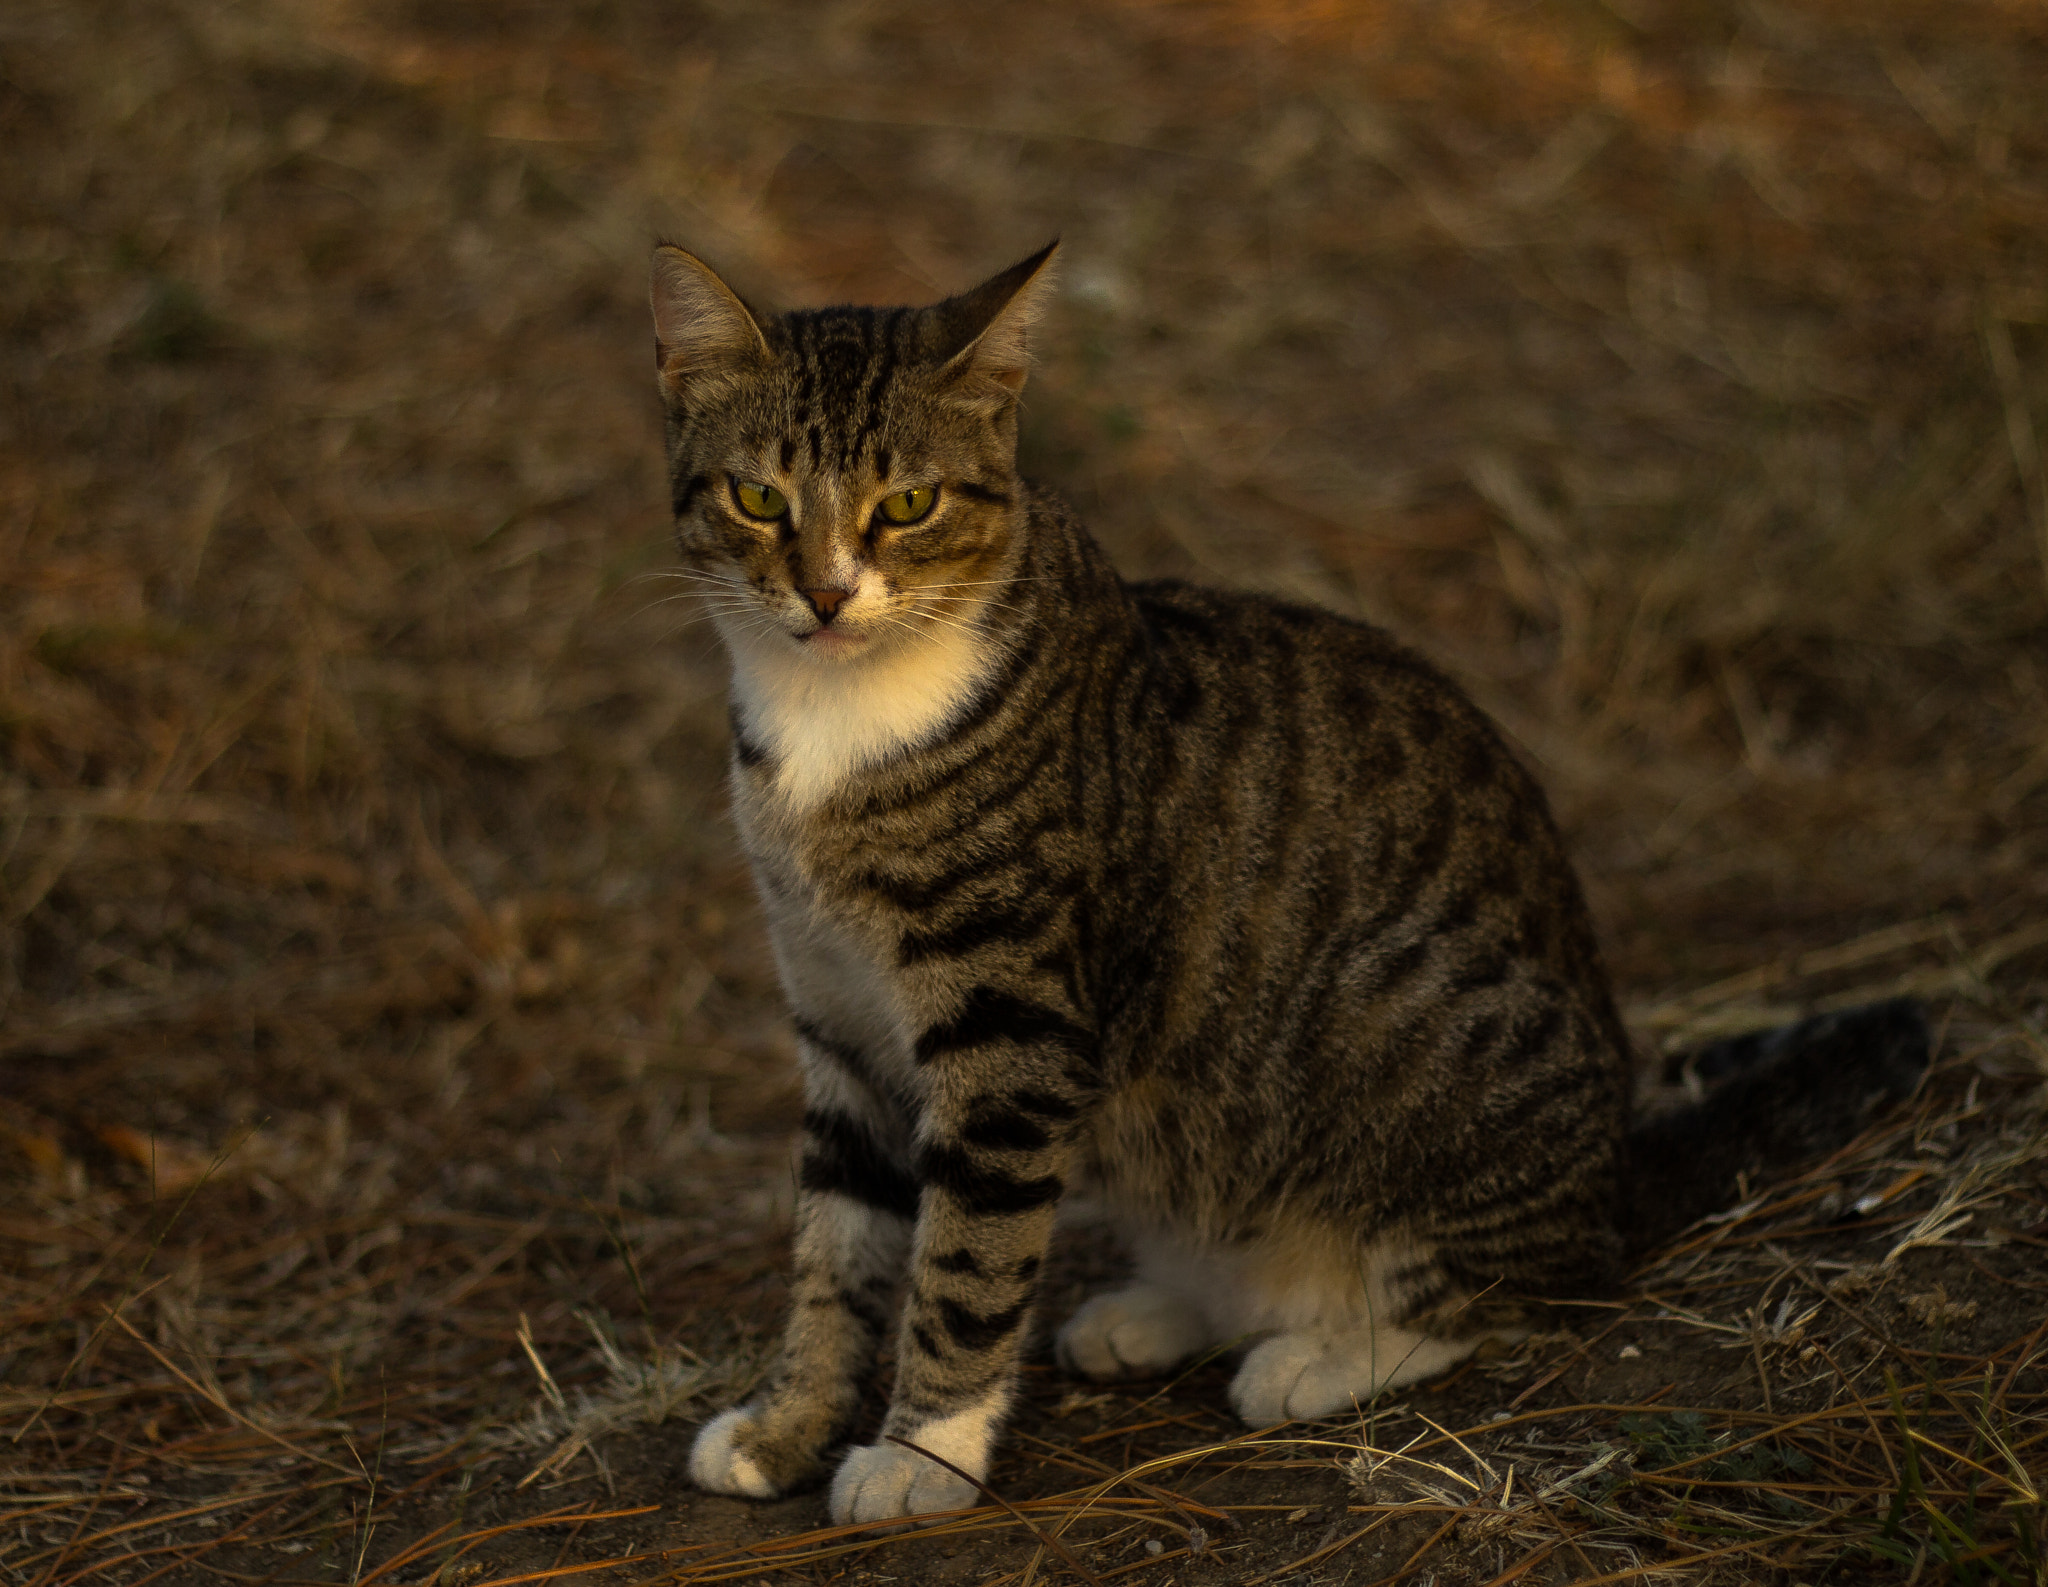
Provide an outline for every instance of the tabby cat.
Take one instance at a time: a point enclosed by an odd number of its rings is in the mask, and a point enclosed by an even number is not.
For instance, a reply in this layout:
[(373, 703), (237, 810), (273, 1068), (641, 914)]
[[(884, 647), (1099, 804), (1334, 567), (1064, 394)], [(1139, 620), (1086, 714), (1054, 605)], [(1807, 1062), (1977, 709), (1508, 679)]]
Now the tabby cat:
[(845, 1455), (830, 1487), (835, 1521), (873, 1524), (971, 1502), (1001, 1425), (1058, 1204), (1083, 1188), (1114, 1212), (1137, 1255), (1135, 1280), (1089, 1301), (1057, 1332), (1058, 1359), (1091, 1379), (1159, 1372), (1214, 1345), (1250, 1340), (1230, 1397), (1250, 1425), (1321, 1416), (1445, 1368), (1520, 1321), (1525, 1301), (1597, 1292), (1628, 1249), (1705, 1211), (1744, 1165), (1846, 1136), (1869, 1093), (1908, 1089), (1919, 1072), (1911, 1010), (1792, 1042), (1822, 1084), (1766, 1052), (1711, 1106), (1679, 1109), (1630, 1134), (1632, 1063), (1582, 897), (1540, 790), (1486, 719), (1439, 671), (1374, 627), (1262, 596), (1121, 579), (1065, 504), (1016, 475), (1016, 427), (1030, 332), (1049, 298), (1053, 246), (936, 307), (757, 313), (688, 252), (658, 248), (652, 296), (679, 550), (731, 655), (733, 808), (763, 899), (795, 1028), (806, 1093), (791, 1302), (779, 1363), (760, 1394), (700, 1430), (690, 1472), (705, 1489), (767, 1498), (815, 1479), (856, 1419), (862, 1376), (893, 1327), (897, 1379), (879, 1439)]

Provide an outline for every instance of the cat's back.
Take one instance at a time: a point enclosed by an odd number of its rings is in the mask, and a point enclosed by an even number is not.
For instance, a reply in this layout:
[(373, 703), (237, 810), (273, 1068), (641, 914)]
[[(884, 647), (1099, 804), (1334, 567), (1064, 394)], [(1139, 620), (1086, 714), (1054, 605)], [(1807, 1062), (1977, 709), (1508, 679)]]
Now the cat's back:
[(1192, 797), (1210, 797), (1218, 813), (1235, 815), (1249, 838), (1261, 827), (1315, 847), (1356, 848), (1360, 840), (1422, 843), (1437, 863), (1455, 863), (1462, 850), (1485, 849), (1503, 864), (1518, 855), (1537, 871), (1568, 870), (1542, 790), (1490, 720), (1451, 678), (1384, 629), (1317, 608), (1254, 593), (1154, 580), (1130, 588), (1145, 663), (1126, 692), (1126, 711), (1149, 726), (1149, 737), (1171, 743), (1171, 777)]
[(1463, 690), (1424, 657), (1381, 628), (1320, 608), (1253, 592), (1159, 580), (1131, 585), (1130, 596), (1154, 664), (1178, 688), (1164, 701), (1176, 726), (1227, 735), (1224, 741), (1298, 738), (1313, 762), (1349, 765), (1357, 777), (1381, 792), (1403, 784), (1420, 788), (1520, 771), (1496, 730)]
[(1387, 1008), (1408, 1004), (1430, 1023), (1534, 976), (1565, 995), (1616, 1050), (1620, 1032), (1582, 895), (1540, 788), (1488, 718), (1450, 678), (1381, 628), (1264, 595), (1163, 581), (1130, 586), (1134, 644), (1104, 715), (1105, 772), (1118, 782), (1119, 835), (1103, 895), (1119, 918), (1110, 941), (1154, 973), (1111, 976), (1116, 985), (1149, 988), (1141, 1024), (1184, 1031), (1230, 1024), (1261, 1043), (1295, 1027), (1340, 984)]

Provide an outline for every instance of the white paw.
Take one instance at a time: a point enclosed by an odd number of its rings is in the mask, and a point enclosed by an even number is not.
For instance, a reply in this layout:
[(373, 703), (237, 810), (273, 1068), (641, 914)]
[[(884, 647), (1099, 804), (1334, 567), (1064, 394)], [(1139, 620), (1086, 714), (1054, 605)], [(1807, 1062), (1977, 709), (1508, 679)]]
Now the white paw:
[(1259, 1344), (1247, 1355), (1229, 1392), (1234, 1409), (1247, 1424), (1260, 1428), (1290, 1419), (1314, 1419), (1363, 1405), (1381, 1390), (1411, 1383), (1441, 1371), (1470, 1355), (1478, 1340), (1439, 1340), (1393, 1327), (1332, 1335), (1282, 1333)]
[(1231, 1384), (1230, 1399), (1239, 1417), (1250, 1426), (1264, 1427), (1310, 1413), (1290, 1407), (1290, 1399), (1317, 1365), (1322, 1352), (1322, 1341), (1303, 1334), (1280, 1334), (1251, 1349)]
[(830, 1495), (830, 1513), (835, 1524), (866, 1524), (970, 1507), (977, 1502), (977, 1491), (971, 1483), (923, 1456), (895, 1444), (876, 1444), (850, 1449), (833, 1480)]
[(1062, 1365), (1089, 1378), (1100, 1380), (1154, 1374), (1170, 1368), (1201, 1350), (1212, 1338), (1206, 1320), (1180, 1296), (1157, 1286), (1140, 1283), (1092, 1297), (1058, 1331), (1055, 1354)]
[(775, 1489), (753, 1460), (735, 1448), (735, 1435), (754, 1419), (743, 1405), (726, 1411), (701, 1428), (692, 1446), (689, 1469), (693, 1482), (707, 1491), (753, 1498), (775, 1497)]

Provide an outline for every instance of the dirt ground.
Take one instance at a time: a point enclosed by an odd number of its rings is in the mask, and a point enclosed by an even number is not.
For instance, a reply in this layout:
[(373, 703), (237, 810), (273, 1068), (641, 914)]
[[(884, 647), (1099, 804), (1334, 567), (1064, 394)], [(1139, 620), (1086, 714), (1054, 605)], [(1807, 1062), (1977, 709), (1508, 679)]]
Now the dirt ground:
[[(2029, 0), (1694, 4), (1687, 0), (1102, 0), (1094, 5), (585, 0), (15, 0), (0, 31), (0, 1569), (25, 1583), (991, 1582), (2042, 1581), (2048, 1134), (2048, 14)], [(982, 1512), (894, 1541), (833, 1534), (817, 1494), (759, 1507), (692, 1494), (680, 1476), (692, 1428), (756, 1373), (779, 1314), (798, 1095), (762, 927), (723, 812), (724, 678), (714, 642), (670, 582), (644, 280), (653, 237), (686, 242), (767, 302), (931, 300), (1060, 234), (1068, 270), (1026, 405), (1028, 470), (1069, 493), (1125, 570), (1274, 589), (1385, 623), (1444, 663), (1495, 716), (1552, 791), (1645, 1053), (1904, 990), (1928, 999), (1939, 1041), (1926, 1092), (1847, 1151), (1767, 1187), (1523, 1346), (1356, 1418), (1250, 1436), (1226, 1416), (1227, 1365), (1099, 1393), (1038, 1362)], [(1118, 1258), (1084, 1229), (1047, 1288), (1052, 1319)]]

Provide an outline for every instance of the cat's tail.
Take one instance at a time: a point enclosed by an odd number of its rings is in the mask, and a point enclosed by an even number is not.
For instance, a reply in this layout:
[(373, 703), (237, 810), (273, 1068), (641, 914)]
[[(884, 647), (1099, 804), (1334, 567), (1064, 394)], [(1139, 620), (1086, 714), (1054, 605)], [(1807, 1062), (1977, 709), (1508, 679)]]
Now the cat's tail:
[(1710, 1044), (1667, 1061), (1661, 1090), (1647, 1098), (1626, 1138), (1624, 1198), (1620, 1221), (1625, 1250), (1632, 1257), (1648, 1252), (1702, 1216), (1729, 1207), (1739, 1198), (1742, 1176), (1784, 1167), (1832, 1151), (1855, 1137), (1875, 1108), (1912, 1095), (1929, 1065), (1930, 1039), (1926, 1010), (1916, 998), (1898, 998), (1813, 1017), (1793, 1024)]

